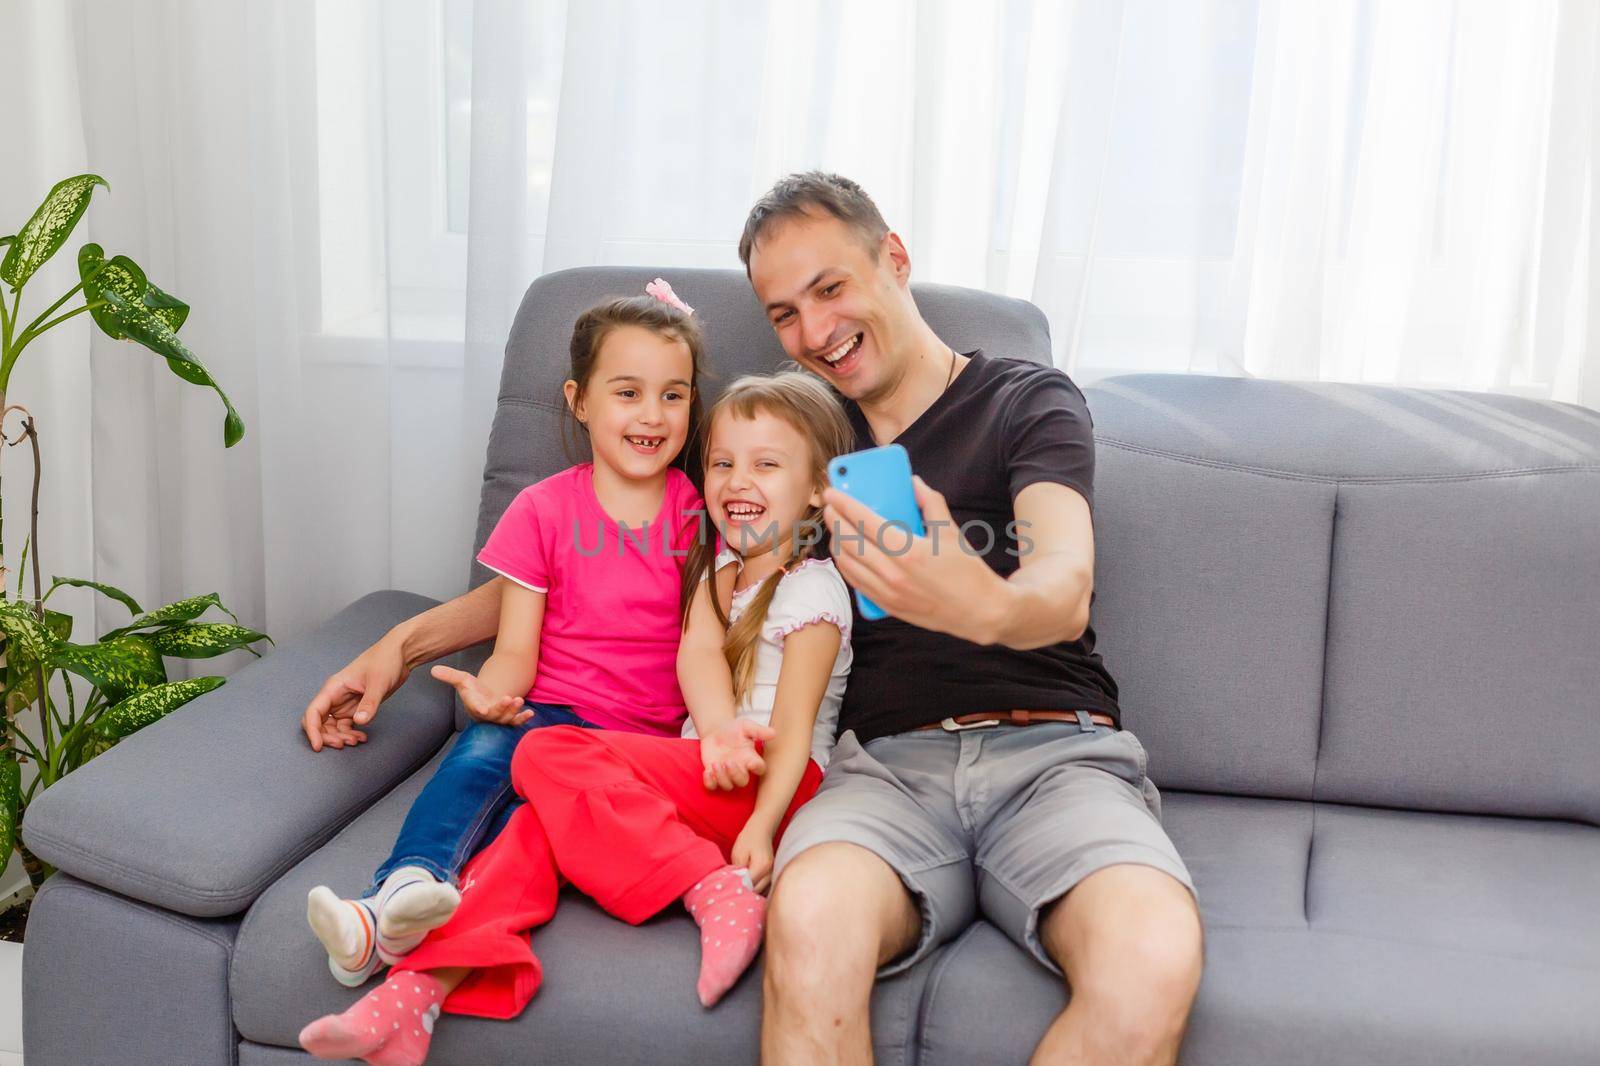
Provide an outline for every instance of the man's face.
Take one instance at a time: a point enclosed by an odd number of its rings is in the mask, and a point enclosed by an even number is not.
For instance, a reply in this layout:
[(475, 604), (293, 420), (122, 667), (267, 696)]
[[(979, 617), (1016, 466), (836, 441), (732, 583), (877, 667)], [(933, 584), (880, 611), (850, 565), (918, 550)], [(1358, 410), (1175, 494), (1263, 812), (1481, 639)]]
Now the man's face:
[(828, 216), (809, 215), (777, 224), (752, 250), (749, 263), (752, 286), (789, 358), (823, 378), (849, 399), (869, 402), (887, 394), (904, 373), (908, 355), (902, 348), (911, 334), (910, 300), (904, 284), (910, 269), (898, 237), (888, 234), (874, 253), (845, 223)]

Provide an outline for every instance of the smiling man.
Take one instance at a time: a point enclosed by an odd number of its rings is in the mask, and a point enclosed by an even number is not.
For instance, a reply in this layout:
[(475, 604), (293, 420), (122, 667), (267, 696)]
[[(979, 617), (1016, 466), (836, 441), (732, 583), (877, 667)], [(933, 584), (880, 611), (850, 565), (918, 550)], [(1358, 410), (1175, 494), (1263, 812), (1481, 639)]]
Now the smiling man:
[[(1159, 800), (1139, 740), (1120, 728), (1116, 686), (1096, 654), (1089, 620), (1093, 572), (1093, 435), (1083, 396), (1062, 371), (1033, 362), (952, 351), (923, 320), (910, 293), (911, 256), (858, 184), (834, 175), (807, 173), (784, 178), (752, 208), (739, 246), (752, 286), (787, 354), (843, 394), (859, 448), (896, 442), (910, 454), (928, 537), (911, 538), (832, 489), (826, 494), (836, 562), (845, 579), (890, 613), (882, 620), (853, 619), (854, 664), (840, 715), (841, 735), (821, 790), (792, 820), (776, 859), (764, 989), (763, 1058), (770, 1063), (870, 1062), (869, 998), (875, 977), (909, 968), (981, 915), (1067, 982), (1071, 1000), (1037, 1045), (1036, 1062), (1173, 1062), (1201, 974), (1201, 929), (1189, 874), (1159, 823)], [(381, 703), (413, 667), (494, 635), (502, 581), (491, 582), (405, 622), (328, 680), (305, 710), (303, 728), (315, 749), (358, 744)]]
[(1082, 395), (1062, 371), (1030, 362), (952, 351), (923, 320), (910, 294), (911, 256), (859, 185), (835, 175), (808, 173), (785, 177), (751, 210), (739, 248), (754, 289), (788, 355), (842, 393), (861, 448), (897, 442), (910, 454), (928, 537), (897, 536), (857, 502), (829, 489), (826, 514), (842, 576), (892, 617), (853, 620), (855, 664), (841, 712), (841, 738), (822, 789), (793, 820), (779, 850), (767, 943), (762, 1057), (769, 1063), (870, 1061), (869, 997), (874, 978), (906, 969), (982, 915), (1047, 967), (1065, 975), (1073, 997), (1036, 1049), (1037, 1062), (1173, 1062), (1201, 971), (1201, 929), (1188, 872), (1159, 823), (1159, 801), (1138, 739), (1119, 729), (1115, 685), (1096, 654), (1089, 622), (1093, 568), (1091, 422)]

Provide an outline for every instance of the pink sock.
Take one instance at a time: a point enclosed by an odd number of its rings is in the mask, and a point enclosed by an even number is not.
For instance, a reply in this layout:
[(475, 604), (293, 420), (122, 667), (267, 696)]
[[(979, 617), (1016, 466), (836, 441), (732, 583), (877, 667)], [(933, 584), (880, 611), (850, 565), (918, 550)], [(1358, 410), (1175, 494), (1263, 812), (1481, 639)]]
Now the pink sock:
[(683, 901), (700, 928), (702, 956), (697, 992), (703, 1006), (710, 1007), (722, 998), (749, 966), (761, 947), (767, 899), (754, 891), (746, 869), (726, 866), (706, 876), (684, 895)]
[(372, 1066), (420, 1066), (425, 1061), (435, 1023), (445, 997), (442, 984), (428, 973), (391, 970), (383, 983), (343, 1013), (324, 1016), (307, 1025), (299, 1035), (300, 1045), (318, 1059), (358, 1058)]

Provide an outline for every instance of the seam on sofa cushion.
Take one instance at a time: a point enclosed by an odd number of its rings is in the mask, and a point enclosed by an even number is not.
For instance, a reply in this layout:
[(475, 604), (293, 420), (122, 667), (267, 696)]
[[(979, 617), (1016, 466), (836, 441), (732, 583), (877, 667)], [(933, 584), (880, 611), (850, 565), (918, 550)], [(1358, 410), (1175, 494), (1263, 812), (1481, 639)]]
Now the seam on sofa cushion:
[(947, 969), (960, 954), (964, 944), (978, 932), (982, 919), (972, 922), (960, 936), (939, 950), (939, 955), (921, 993), (913, 1019), (912, 1039), (907, 1042), (906, 1047), (913, 1052), (910, 1066), (919, 1066), (922, 1052), (922, 1038), (926, 1031), (925, 1020), (928, 1016), (937, 993)]
[(1280, 926), (1256, 926), (1239, 923), (1206, 921), (1206, 930), (1227, 929), (1258, 933), (1283, 933), (1345, 939), (1372, 943), (1402, 945), (1470, 957), (1535, 963), (1583, 974), (1600, 974), (1600, 968), (1563, 960), (1555, 960), (1535, 955), (1523, 955), (1497, 950), (1480, 950), (1456, 947), (1422, 939), (1381, 936), (1344, 930), (1310, 927), (1304, 930)]
[(540, 408), (560, 413), (567, 411), (564, 406), (551, 401), (532, 397), (508, 396), (500, 398), (497, 402), (497, 406), (523, 406)]
[(1427, 475), (1331, 475), (1272, 468), (1213, 459), (1134, 443), (1107, 436), (1097, 436), (1096, 444), (1191, 464), (1282, 479), (1326, 483), (1395, 484), (1462, 481), (1568, 472), (1600, 473), (1600, 464), (1571, 464)]
[(1303, 882), (1302, 913), (1306, 926), (1310, 927), (1310, 912), (1311, 872), (1315, 842), (1317, 783), (1325, 728), (1328, 693), (1329, 661), (1333, 607), (1334, 568), (1336, 555), (1336, 542), (1339, 530), (1339, 497), (1341, 485), (1335, 483), (1330, 520), (1329, 544), (1326, 573), (1323, 651), (1320, 662), (1321, 672), (1319, 687), (1318, 719), (1313, 761), (1313, 773), (1310, 791), (1311, 820)]
[(196, 927), (182, 919), (197, 917), (181, 915), (154, 904), (120, 894), (91, 882), (63, 882), (51, 890), (52, 894), (76, 892), (84, 895), (113, 894), (120, 901), (147, 912), (165, 923), (177, 926), (190, 933), (194, 933), (222, 948), (228, 956), (231, 969), (234, 941), (210, 930)]

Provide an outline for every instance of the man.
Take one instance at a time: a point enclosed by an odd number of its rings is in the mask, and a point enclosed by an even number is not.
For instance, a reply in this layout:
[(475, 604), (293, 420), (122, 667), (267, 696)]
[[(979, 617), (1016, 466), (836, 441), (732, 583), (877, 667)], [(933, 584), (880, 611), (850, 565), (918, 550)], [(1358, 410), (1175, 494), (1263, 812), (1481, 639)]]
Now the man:
[[(791, 822), (777, 857), (768, 928), (762, 1054), (767, 1063), (870, 1062), (869, 998), (874, 978), (906, 969), (981, 915), (1067, 981), (1072, 998), (1035, 1050), (1038, 1062), (1173, 1062), (1199, 981), (1202, 934), (1189, 874), (1159, 824), (1159, 800), (1137, 739), (1117, 727), (1116, 687), (1092, 649), (1092, 431), (1082, 395), (1062, 372), (1035, 364), (951, 351), (922, 319), (910, 294), (910, 256), (859, 185), (834, 175), (808, 173), (783, 178), (751, 211), (739, 248), (753, 287), (788, 355), (844, 395), (860, 448), (897, 441), (910, 453), (927, 537), (886, 527), (862, 505), (830, 489), (826, 516), (842, 576), (892, 617), (853, 624), (855, 664), (841, 713), (841, 738), (820, 792)], [(313, 747), (359, 742), (375, 708), (413, 665), (494, 634), (499, 591), (493, 582), (404, 624), (330, 680), (305, 712)]]

